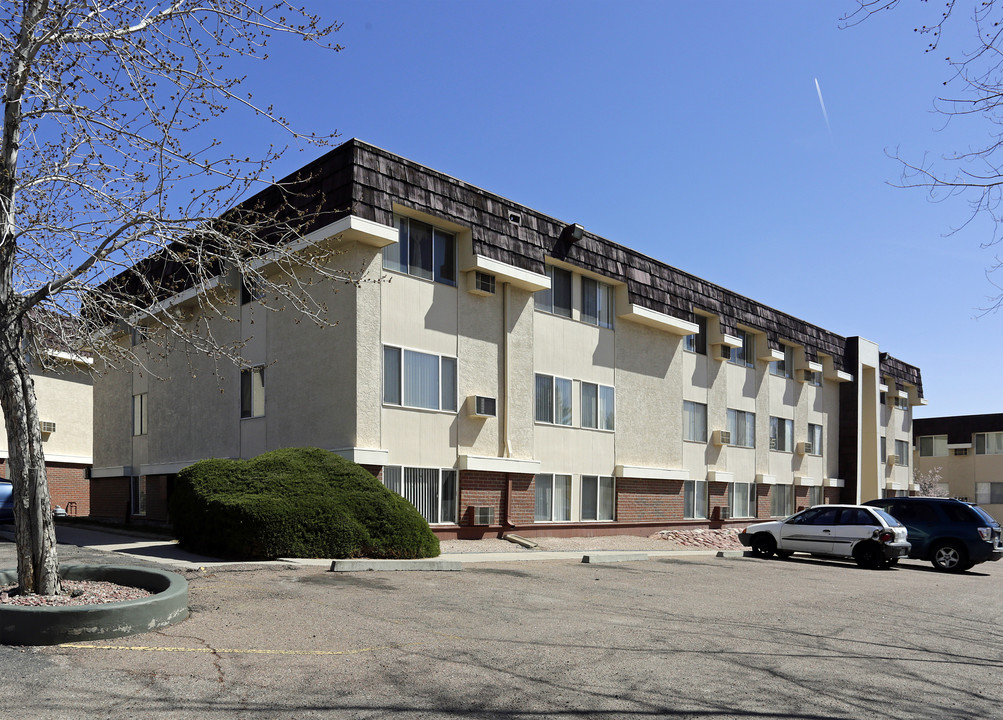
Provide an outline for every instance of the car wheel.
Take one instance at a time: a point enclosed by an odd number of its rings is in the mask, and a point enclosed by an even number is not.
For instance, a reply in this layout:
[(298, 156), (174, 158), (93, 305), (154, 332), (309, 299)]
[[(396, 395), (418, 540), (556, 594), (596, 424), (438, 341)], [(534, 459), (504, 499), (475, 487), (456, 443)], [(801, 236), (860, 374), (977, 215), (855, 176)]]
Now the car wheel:
[(766, 533), (759, 533), (752, 538), (751, 547), (752, 554), (756, 557), (765, 558), (771, 558), (776, 551), (776, 541), (772, 536)]
[(875, 542), (866, 542), (858, 545), (854, 552), (854, 558), (859, 566), (868, 569), (877, 569), (882, 567), (886, 561), (880, 548)]
[(945, 542), (937, 545), (934, 549), (931, 557), (931, 561), (936, 570), (946, 572), (962, 572), (972, 566), (968, 564), (967, 556), (963, 548), (952, 542)]

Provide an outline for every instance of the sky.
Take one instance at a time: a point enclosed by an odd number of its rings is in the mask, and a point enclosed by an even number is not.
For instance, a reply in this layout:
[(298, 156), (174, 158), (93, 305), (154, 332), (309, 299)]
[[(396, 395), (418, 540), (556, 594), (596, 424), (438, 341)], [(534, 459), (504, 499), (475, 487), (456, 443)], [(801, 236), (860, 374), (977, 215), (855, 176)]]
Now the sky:
[[(259, 102), (274, 103), (299, 131), (355, 137), (585, 229), (841, 335), (866, 337), (899, 359), (920, 367), (928, 406), (916, 408), (916, 417), (1003, 412), (1003, 313), (982, 313), (995, 289), (985, 274), (999, 248), (983, 248), (994, 228), (987, 218), (969, 219), (965, 198), (931, 199), (923, 189), (900, 189), (901, 169), (893, 154), (920, 163), (987, 142), (991, 128), (981, 117), (949, 123), (932, 109), (951, 74), (944, 57), (966, 45), (973, 31), (966, 7), (954, 18), (937, 52), (923, 53), (929, 39), (912, 30), (940, 11), (928, 4), (905, 4), (846, 29), (840, 19), (854, 3), (776, 0), (764, 4), (723, 0), (712, 3), (559, 1), (433, 2), (307, 0), (305, 6), (342, 26), (334, 37), (344, 50), (326, 53), (300, 41), (273, 43), (268, 61), (249, 65), (246, 87)], [(223, 116), (225, 143), (241, 156), (289, 139), (278, 129)], [(274, 170), (278, 178), (324, 152), (295, 145)]]

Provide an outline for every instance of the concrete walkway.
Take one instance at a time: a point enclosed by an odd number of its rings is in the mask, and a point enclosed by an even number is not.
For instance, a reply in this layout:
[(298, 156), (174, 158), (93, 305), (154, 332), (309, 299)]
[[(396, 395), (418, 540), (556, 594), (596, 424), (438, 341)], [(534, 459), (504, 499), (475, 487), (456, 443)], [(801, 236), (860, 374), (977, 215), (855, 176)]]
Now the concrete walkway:
[[(484, 552), (446, 553), (435, 558), (423, 560), (349, 560), (297, 558), (285, 558), (269, 561), (230, 561), (189, 553), (180, 547), (177, 540), (130, 534), (125, 530), (110, 530), (64, 526), (56, 523), (57, 543), (125, 555), (182, 569), (244, 565), (253, 566), (283, 565), (324, 566), (336, 571), (353, 572), (372, 570), (457, 570), (461, 566), (470, 564), (536, 561), (573, 561), (594, 563), (636, 561), (654, 558), (680, 558), (706, 556), (741, 557), (744, 553), (739, 550), (598, 551), (541, 551), (516, 548), (509, 552)], [(0, 538), (14, 542), (13, 525), (0, 525)]]

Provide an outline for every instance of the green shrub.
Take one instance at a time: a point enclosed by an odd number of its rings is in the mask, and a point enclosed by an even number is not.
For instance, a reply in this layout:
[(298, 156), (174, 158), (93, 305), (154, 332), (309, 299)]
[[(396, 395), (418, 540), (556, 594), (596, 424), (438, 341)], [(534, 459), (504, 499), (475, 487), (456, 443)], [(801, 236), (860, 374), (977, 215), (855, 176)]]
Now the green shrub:
[(169, 507), (175, 531), (182, 546), (194, 552), (227, 557), (256, 558), (295, 557), (332, 557), (411, 558), (434, 557), (439, 554), (439, 541), (412, 504), (387, 489), (365, 469), (330, 452), (314, 448), (289, 448), (266, 453), (247, 461), (214, 459), (199, 462), (179, 472)]

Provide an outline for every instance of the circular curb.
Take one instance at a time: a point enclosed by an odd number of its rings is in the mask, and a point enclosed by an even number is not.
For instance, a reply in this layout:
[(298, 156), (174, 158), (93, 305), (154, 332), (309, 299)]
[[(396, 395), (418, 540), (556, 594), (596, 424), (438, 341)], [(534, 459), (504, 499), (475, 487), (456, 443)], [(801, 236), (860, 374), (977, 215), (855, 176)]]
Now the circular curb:
[[(65, 580), (105, 581), (145, 589), (154, 594), (145, 598), (104, 604), (65, 606), (30, 606), (0, 605), (0, 645), (43, 645), (111, 638), (147, 632), (183, 621), (188, 615), (188, 581), (176, 573), (132, 566), (98, 565), (70, 565), (60, 567), (60, 577)], [(0, 570), (0, 585), (17, 583), (17, 570)]]

